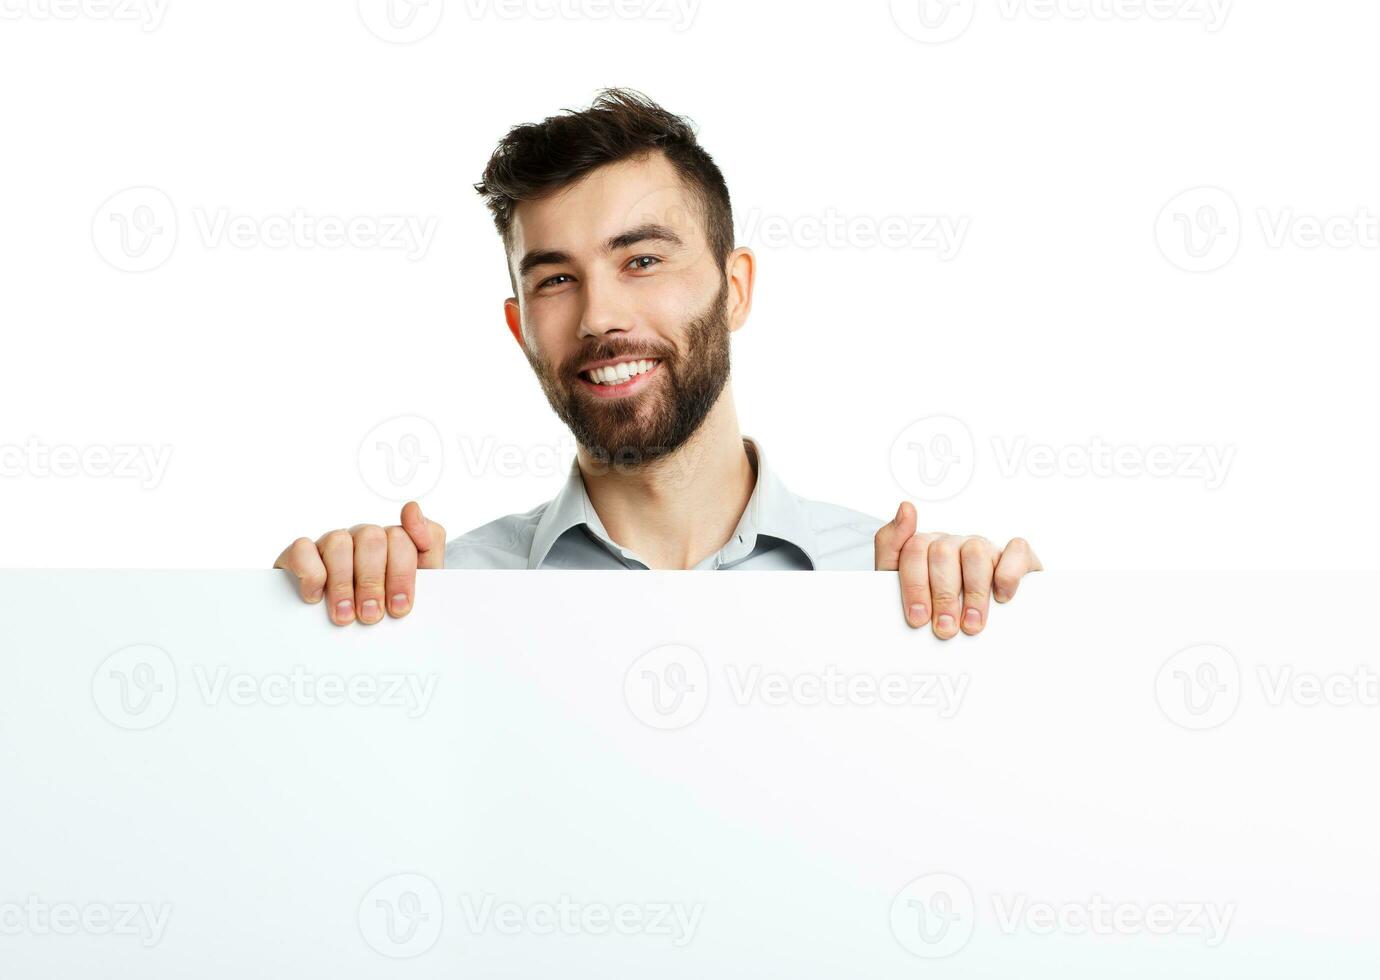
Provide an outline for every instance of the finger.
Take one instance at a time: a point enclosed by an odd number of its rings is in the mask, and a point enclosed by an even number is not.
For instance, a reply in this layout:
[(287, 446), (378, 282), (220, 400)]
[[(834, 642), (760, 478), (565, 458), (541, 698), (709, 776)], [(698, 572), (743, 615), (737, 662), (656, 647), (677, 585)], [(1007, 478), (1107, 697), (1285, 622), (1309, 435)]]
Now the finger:
[(919, 628), (929, 621), (931, 603), (927, 554), (930, 541), (938, 536), (931, 534), (915, 534), (905, 542), (900, 553), (898, 574), (904, 616), (911, 627)]
[(409, 535), (401, 526), (391, 526), (386, 529), (387, 541), (387, 562), (385, 591), (388, 598), (388, 610), (392, 616), (401, 617), (409, 611), (413, 602), (418, 556), (416, 547)]
[(295, 540), (279, 557), (273, 567), (288, 569), (296, 578), (301, 598), (308, 603), (316, 603), (321, 601), (327, 578), (326, 569), (316, 545), (308, 538), (302, 537)]
[(934, 635), (947, 640), (957, 634), (961, 605), (962, 578), (959, 551), (959, 539), (948, 534), (929, 543), (927, 556)]
[(981, 631), (987, 620), (996, 556), (994, 546), (984, 538), (976, 536), (964, 539), (959, 548), (961, 571), (963, 579), (964, 608), (961, 628), (966, 634), (973, 635)]
[(386, 534), (382, 527), (375, 525), (356, 525), (352, 530), (354, 545), (354, 592), (355, 606), (360, 622), (367, 625), (376, 623), (384, 617), (384, 591), (388, 554), (388, 542)]
[(322, 536), (316, 543), (327, 574), (325, 593), (330, 618), (337, 625), (346, 625), (354, 621), (354, 566), (354, 543), (351, 534), (343, 529), (337, 529)]
[(1024, 538), (1013, 538), (1006, 547), (999, 558), (994, 572), (993, 595), (997, 602), (1002, 603), (1009, 601), (1015, 594), (1024, 575), (1029, 573), (1043, 570), (1043, 566)]
[(892, 521), (882, 526), (874, 537), (875, 570), (898, 571), (901, 550), (916, 531), (917, 517), (914, 506), (903, 501)]
[(441, 525), (424, 517), (419, 504), (412, 500), (404, 505), (401, 516), (401, 525), (413, 542), (417, 550), (417, 563), (420, 568), (444, 568), (445, 530)]

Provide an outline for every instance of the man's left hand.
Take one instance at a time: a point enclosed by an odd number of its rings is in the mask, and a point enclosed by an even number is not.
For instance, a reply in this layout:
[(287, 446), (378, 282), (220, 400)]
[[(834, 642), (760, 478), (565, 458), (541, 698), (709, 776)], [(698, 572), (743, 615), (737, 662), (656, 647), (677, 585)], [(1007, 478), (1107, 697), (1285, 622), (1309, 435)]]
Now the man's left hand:
[(1024, 538), (1014, 538), (1001, 550), (981, 536), (962, 536), (943, 533), (916, 533), (917, 519), (914, 505), (903, 501), (895, 519), (878, 530), (875, 539), (876, 570), (898, 571), (903, 613), (908, 624), (916, 629), (932, 621), (934, 634), (941, 639), (950, 639), (960, 630), (969, 635), (980, 633), (987, 621), (991, 597), (1001, 604), (1012, 598), (1026, 573), (1043, 570), (1041, 563)]

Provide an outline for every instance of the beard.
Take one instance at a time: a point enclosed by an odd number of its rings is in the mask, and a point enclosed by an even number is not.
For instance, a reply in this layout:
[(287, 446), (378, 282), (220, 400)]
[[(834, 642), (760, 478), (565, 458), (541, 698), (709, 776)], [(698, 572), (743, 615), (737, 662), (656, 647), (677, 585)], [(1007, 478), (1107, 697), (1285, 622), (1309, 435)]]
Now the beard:
[[(686, 344), (683, 353), (668, 343), (633, 344), (612, 335), (596, 340), (555, 367), (529, 351), (527, 357), (553, 410), (565, 423), (581, 446), (600, 463), (624, 469), (640, 468), (674, 453), (695, 433), (717, 401), (730, 373), (730, 347), (726, 308), (728, 281), (723, 275), (718, 295), (703, 312), (689, 320), (682, 332)], [(585, 390), (585, 383), (579, 376), (579, 367), (589, 361), (623, 357), (652, 358), (661, 362), (638, 394), (617, 398), (601, 398)]]

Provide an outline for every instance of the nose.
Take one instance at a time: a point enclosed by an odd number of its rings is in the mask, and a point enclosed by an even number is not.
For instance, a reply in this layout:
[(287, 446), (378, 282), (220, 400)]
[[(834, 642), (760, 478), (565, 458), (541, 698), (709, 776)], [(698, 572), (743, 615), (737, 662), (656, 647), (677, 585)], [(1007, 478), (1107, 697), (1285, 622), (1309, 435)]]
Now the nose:
[(632, 331), (635, 319), (626, 294), (618, 288), (616, 281), (600, 279), (591, 275), (586, 281), (583, 295), (585, 303), (579, 327), (578, 339), (598, 338), (611, 333), (626, 333)]

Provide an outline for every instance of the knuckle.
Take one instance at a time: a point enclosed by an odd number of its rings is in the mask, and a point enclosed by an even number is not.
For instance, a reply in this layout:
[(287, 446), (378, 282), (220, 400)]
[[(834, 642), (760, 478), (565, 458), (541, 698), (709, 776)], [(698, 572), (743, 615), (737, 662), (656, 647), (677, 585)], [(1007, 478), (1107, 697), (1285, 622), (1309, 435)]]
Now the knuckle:
[(354, 532), (354, 540), (357, 547), (376, 547), (386, 544), (387, 539), (384, 529), (377, 525), (358, 525)]
[(384, 583), (382, 579), (374, 576), (369, 576), (358, 579), (355, 584), (355, 591), (361, 595), (381, 593)]
[(415, 551), (415, 545), (403, 527), (396, 525), (386, 528), (387, 541), (390, 550), (410, 548)]
[(931, 590), (931, 595), (936, 606), (952, 606), (957, 604), (959, 597), (957, 593), (948, 589)]
[(349, 532), (343, 529), (338, 529), (327, 532), (320, 540), (320, 549), (325, 550), (338, 550), (348, 546), (352, 546), (352, 539)]
[(985, 538), (978, 536), (972, 536), (963, 540), (959, 549), (961, 555), (971, 558), (978, 558), (986, 555), (990, 549), (990, 543)]
[(951, 562), (959, 556), (958, 547), (953, 539), (947, 536), (929, 543), (928, 550), (931, 561), (946, 562)]

